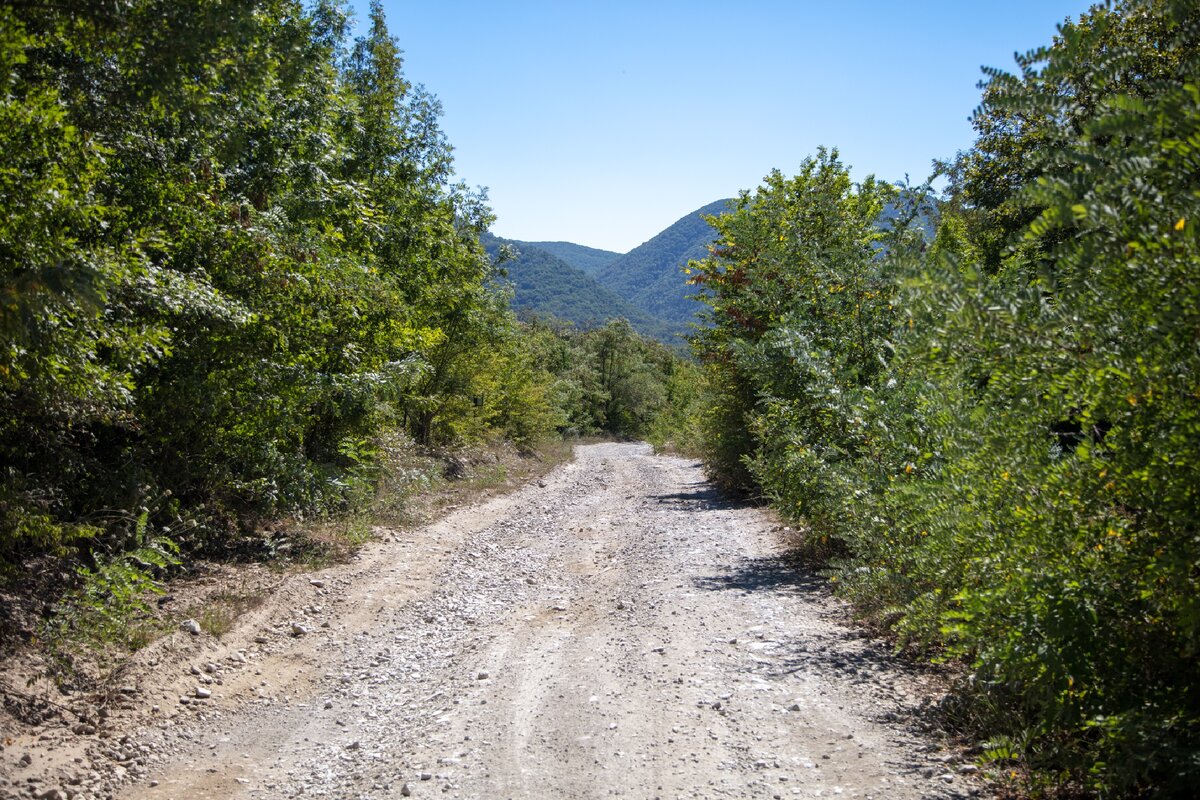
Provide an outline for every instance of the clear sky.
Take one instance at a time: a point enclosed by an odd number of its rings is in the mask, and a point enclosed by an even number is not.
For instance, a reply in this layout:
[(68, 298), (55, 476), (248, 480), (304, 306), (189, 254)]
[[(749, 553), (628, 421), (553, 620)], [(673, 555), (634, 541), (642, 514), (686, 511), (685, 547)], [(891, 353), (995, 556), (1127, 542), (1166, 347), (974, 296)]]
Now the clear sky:
[[(963, 0), (911, 1), (705, 0), (383, 0), (390, 30), (405, 52), (405, 76), (434, 93), (444, 105), (443, 128), (454, 148), (458, 180), (488, 189), (499, 236), (532, 241), (563, 240), (625, 253), (699, 206), (756, 186), (773, 167), (790, 174), (820, 145), (837, 147), (856, 177), (924, 180), (933, 158), (946, 158), (973, 142), (968, 118), (979, 101), (980, 66), (1013, 68), (1013, 53), (1049, 43), (1059, 22), (1087, 10), (1087, 0)], [(353, 0), (360, 26), (365, 25), (367, 0)]]

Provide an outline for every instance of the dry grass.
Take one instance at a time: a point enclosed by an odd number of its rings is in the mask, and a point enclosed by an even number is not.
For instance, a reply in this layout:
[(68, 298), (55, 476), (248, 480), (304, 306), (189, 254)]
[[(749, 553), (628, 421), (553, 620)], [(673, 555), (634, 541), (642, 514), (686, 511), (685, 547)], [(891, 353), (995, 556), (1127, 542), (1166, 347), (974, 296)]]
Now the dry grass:
[(199, 623), (202, 630), (219, 638), (232, 630), (237, 619), (244, 614), (261, 606), (267, 600), (263, 593), (220, 593), (208, 598), (204, 606), (192, 615)]

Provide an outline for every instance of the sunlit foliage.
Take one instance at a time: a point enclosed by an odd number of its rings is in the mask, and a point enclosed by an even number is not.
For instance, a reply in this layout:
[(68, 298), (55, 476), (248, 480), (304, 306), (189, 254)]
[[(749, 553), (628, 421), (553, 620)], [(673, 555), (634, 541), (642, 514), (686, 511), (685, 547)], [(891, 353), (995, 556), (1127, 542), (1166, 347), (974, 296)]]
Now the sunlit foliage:
[(881, 193), (873, 182), (816, 180), (841, 170), (824, 152), (789, 180), (775, 175), (718, 225), (723, 237), (710, 259), (694, 266), (711, 296), (714, 330), (697, 339), (725, 401), (714, 415), (712, 469), (725, 479), (747, 484), (809, 527), (813, 548), (830, 557), (835, 579), (865, 612), (895, 628), (902, 644), (970, 665), (962, 717), (988, 740), (987, 758), (1024, 761), (1040, 786), (1072, 783), (1105, 795), (1187, 796), (1200, 779), (1200, 395), (1200, 260), (1196, 224), (1200, 208), (1200, 14), (1193, 3), (1130, 0), (1064, 26), (1052, 45), (1019, 58), (1020, 74), (990, 71), (976, 123), (980, 142), (950, 165), (952, 181), (935, 240), (927, 246), (901, 230), (872, 229)]

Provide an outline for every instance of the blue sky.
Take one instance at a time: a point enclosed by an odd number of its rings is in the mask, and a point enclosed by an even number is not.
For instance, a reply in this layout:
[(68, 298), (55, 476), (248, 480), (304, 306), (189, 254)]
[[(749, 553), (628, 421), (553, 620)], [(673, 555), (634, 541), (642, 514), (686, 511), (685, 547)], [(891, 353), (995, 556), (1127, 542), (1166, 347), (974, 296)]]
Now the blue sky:
[[(443, 127), (454, 148), (458, 180), (488, 189), (498, 235), (521, 240), (564, 240), (625, 253), (697, 207), (755, 186), (772, 167), (791, 174), (820, 144), (838, 148), (856, 177), (924, 180), (933, 158), (945, 158), (969, 146), (973, 138), (968, 119), (979, 98), (980, 66), (1013, 67), (1013, 53), (1049, 43), (1059, 21), (1080, 15), (1091, 4), (1082, 0), (1027, 0), (936, 2), (808, 2), (804, 0), (550, 2), (546, 0), (383, 0), (390, 30), (405, 52), (406, 76), (435, 94), (444, 105)], [(367, 0), (352, 0), (363, 26)]]

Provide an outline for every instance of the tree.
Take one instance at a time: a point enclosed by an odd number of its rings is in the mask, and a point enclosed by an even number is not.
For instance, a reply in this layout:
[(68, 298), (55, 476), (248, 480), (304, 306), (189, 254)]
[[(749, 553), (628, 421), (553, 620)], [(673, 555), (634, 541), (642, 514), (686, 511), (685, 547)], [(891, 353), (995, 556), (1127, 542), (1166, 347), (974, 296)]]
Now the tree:
[[(972, 148), (940, 166), (950, 179), (948, 191), (953, 207), (967, 219), (983, 270), (990, 275), (1032, 263), (1023, 273), (1025, 280), (1035, 275), (1040, 256), (1060, 240), (1048, 231), (1035, 238), (1022, 237), (1042, 210), (1025, 191), (1041, 177), (1060, 177), (1071, 168), (1059, 159), (1065, 145), (1080, 134), (1102, 109), (1104, 97), (1120, 94), (1144, 98), (1158, 84), (1179, 75), (1181, 52), (1175, 41), (1178, 32), (1169, 21), (1170, 10), (1181, 6), (1173, 0), (1154, 0), (1143, 4), (1096, 5), (1075, 21), (1067, 21), (1050, 45), (1016, 56), (1020, 74), (1011, 75), (999, 69), (985, 68), (982, 103), (971, 118), (978, 137)], [(1061, 69), (1042, 71), (1038, 65), (1068, 50), (1078, 52), (1087, 47), (1086, 57), (1072, 58), (1069, 66), (1059, 59)], [(1014, 93), (1038, 101), (1013, 103)]]
[[(782, 501), (791, 480), (813, 481), (816, 472), (803, 478), (772, 472), (767, 466), (775, 461), (758, 457), (778, 440), (811, 444), (814, 461), (802, 469), (821, 469), (840, 459), (839, 452), (857, 447), (861, 437), (853, 428), (855, 397), (876, 381), (891, 318), (890, 287), (882, 273), (877, 249), (888, 235), (878, 224), (886, 204), (896, 195), (894, 188), (870, 178), (856, 186), (835, 151), (821, 150), (815, 158), (807, 159), (793, 179), (773, 171), (755, 193), (743, 192), (730, 214), (709, 220), (720, 234), (709, 259), (692, 263), (693, 282), (707, 290), (700, 298), (711, 307), (706, 319), (713, 325), (698, 332), (693, 341), (718, 395), (708, 429), (711, 442), (708, 460), (719, 481), (746, 490), (755, 484)], [(789, 495), (788, 505), (806, 502)]]

